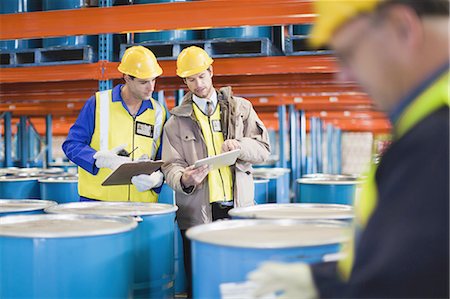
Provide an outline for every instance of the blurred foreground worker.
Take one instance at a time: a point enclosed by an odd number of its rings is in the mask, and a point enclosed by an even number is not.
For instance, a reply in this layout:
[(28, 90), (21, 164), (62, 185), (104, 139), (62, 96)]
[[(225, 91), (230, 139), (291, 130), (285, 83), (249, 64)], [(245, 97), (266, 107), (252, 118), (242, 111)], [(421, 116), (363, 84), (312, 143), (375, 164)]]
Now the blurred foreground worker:
[[(183, 79), (189, 90), (180, 105), (171, 110), (171, 116), (164, 127), (163, 151), (162, 156), (165, 163), (162, 168), (167, 182), (176, 192), (177, 218), (183, 237), (186, 261), (190, 262), (190, 247), (185, 237), (186, 230), (193, 226), (228, 217), (228, 211), (235, 206), (249, 206), (254, 204), (254, 188), (252, 172), (252, 164), (262, 163), (269, 157), (270, 149), (267, 130), (248, 100), (233, 95), (230, 86), (216, 90), (213, 85), (213, 60), (202, 48), (191, 46), (181, 52), (177, 60), (177, 75)], [(198, 160), (235, 149), (241, 149), (235, 165), (210, 171), (207, 165), (194, 169), (194, 163)], [(189, 276), (190, 263), (186, 267)]]
[(67, 157), (78, 166), (80, 200), (124, 201), (147, 202), (157, 202), (158, 195), (163, 179), (162, 171), (157, 171), (150, 175), (143, 174), (133, 177), (131, 185), (109, 186), (100, 185), (112, 171), (123, 163), (138, 159), (143, 159), (159, 160), (161, 155), (161, 135), (166, 116), (165, 108), (151, 97), (157, 77), (161, 75), (162, 71), (153, 53), (145, 47), (139, 46), (127, 48), (117, 69), (122, 73), (125, 84), (119, 84), (111, 90), (99, 91), (86, 102), (63, 144), (63, 149)]
[(311, 266), (300, 264), (266, 263), (249, 275), (249, 279), (261, 286), (256, 295), (278, 291), (291, 298), (337, 297), (344, 298), (449, 298), (449, 2), (445, 0), (391, 0), (343, 1), (317, 0), (315, 4), (319, 16), (312, 33), (313, 46), (331, 45), (341, 64), (340, 76), (344, 79), (358, 82), (374, 100), (379, 108), (387, 112), (393, 125), (393, 143), (383, 156), (378, 166), (373, 166), (359, 204), (356, 208), (356, 240), (344, 251), (347, 257), (338, 262)]

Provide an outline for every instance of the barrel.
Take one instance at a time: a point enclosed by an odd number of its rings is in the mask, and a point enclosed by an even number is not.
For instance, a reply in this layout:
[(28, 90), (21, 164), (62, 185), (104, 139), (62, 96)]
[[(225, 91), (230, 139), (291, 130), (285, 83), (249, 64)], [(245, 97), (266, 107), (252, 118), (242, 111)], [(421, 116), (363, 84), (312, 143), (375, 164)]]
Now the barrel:
[(297, 192), (295, 202), (306, 203), (320, 203), (343, 204), (352, 205), (354, 201), (356, 188), (357, 184), (359, 183), (356, 177), (348, 175), (330, 175), (328, 174), (322, 175), (318, 174), (297, 179)]
[(41, 177), (37, 176), (28, 176), (12, 175), (7, 176), (0, 176), (0, 198), (5, 199), (40, 199), (40, 192), (38, 180)]
[(293, 25), (293, 35), (309, 36), (311, 29), (311, 24), (301, 24), (297, 25)]
[(133, 273), (133, 231), (138, 224), (132, 218), (71, 215), (43, 215), (21, 215), (2, 217), (0, 223), (0, 298), (130, 298)]
[(158, 202), (160, 203), (164, 203), (172, 205), (176, 204), (175, 203), (175, 193), (173, 189), (166, 183), (164, 183), (161, 188), (160, 192), (158, 196)]
[(20, 199), (0, 199), (0, 216), (3, 216), (19, 214), (43, 214), (45, 208), (58, 204), (54, 201), (42, 200)]
[(193, 298), (224, 298), (226, 288), (232, 285), (245, 282), (247, 274), (257, 268), (262, 262), (269, 261), (319, 263), (336, 255), (342, 243), (348, 241), (349, 231), (348, 225), (342, 222), (326, 221), (309, 222), (290, 220), (231, 220), (227, 221), (220, 221), (194, 227), (187, 231), (187, 237), (191, 239), (193, 282)]
[[(134, 42), (139, 43), (149, 41), (178, 41), (193, 40), (201, 38), (200, 32), (193, 30), (167, 30), (165, 31), (154, 32), (140, 33), (136, 33), (134, 37)], [(181, 2), (186, 2), (186, 0), (134, 0), (133, 3), (136, 4), (162, 3)]]
[(290, 190), (289, 186), (290, 180), (290, 169), (286, 168), (255, 168), (253, 174), (254, 178), (269, 179), (268, 190), (268, 203), (290, 203)]
[(47, 178), (39, 179), (40, 189), (40, 195), (41, 199), (54, 200), (60, 204), (79, 201), (78, 186), (78, 178), (75, 176), (57, 176)]
[(257, 205), (262, 204), (267, 204), (268, 202), (268, 188), (269, 180), (263, 179), (255, 179), (254, 182), (254, 200)]
[[(90, 45), (94, 47), (98, 44), (98, 36), (92, 35), (93, 36), (83, 35), (77, 36), (70, 36), (51, 38), (47, 38), (43, 39), (43, 47), (48, 48), (48, 47), (63, 46), (81, 46)], [(59, 1), (51, 0), (43, 0), (43, 11), (55, 10), (76, 9), (88, 7), (89, 1), (83, 0), (57, 0)]]
[[(177, 294), (186, 293), (186, 277), (184, 263), (183, 244), (180, 230), (177, 222), (175, 222), (174, 239), (174, 267), (175, 279), (174, 283), (175, 293)], [(173, 205), (175, 204), (175, 193), (173, 189), (166, 183), (164, 183), (160, 191), (158, 198), (158, 203), (165, 203)]]
[(353, 207), (348, 205), (326, 204), (310, 204), (295, 203), (291, 204), (271, 204), (234, 208), (227, 213), (234, 219), (284, 219), (307, 220), (337, 220), (350, 221), (353, 219), (354, 215)]
[[(41, 9), (39, 0), (2, 0), (0, 3), (0, 14), (12, 14), (28, 12), (37, 11)], [(14, 40), (0, 40), (0, 50), (10, 50), (23, 49), (34, 48), (39, 47), (41, 43), (41, 39), (18, 39)]]
[(205, 35), (206, 39), (223, 38), (271, 38), (272, 34), (272, 27), (268, 26), (240, 26), (242, 27), (226, 28), (221, 28), (207, 29)]
[(86, 215), (97, 215), (120, 216), (135, 217), (139, 223), (135, 233), (134, 246), (135, 270), (134, 276), (133, 293), (133, 298), (173, 298), (174, 294), (174, 228), (175, 214), (177, 207), (172, 205), (155, 203), (121, 202), (78, 202), (76, 203), (69, 203), (53, 206), (45, 210), (48, 213), (60, 213)]

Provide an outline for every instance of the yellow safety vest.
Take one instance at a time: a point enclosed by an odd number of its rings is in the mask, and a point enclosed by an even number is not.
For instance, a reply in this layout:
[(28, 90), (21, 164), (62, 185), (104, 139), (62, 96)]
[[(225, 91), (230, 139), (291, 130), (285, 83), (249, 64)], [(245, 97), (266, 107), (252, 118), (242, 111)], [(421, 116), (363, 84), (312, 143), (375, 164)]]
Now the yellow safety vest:
[[(449, 73), (447, 72), (415, 99), (404, 111), (395, 125), (395, 140), (399, 139), (419, 122), (437, 110), (444, 106), (450, 106), (449, 93)], [(378, 165), (372, 164), (361, 193), (361, 199), (355, 207), (355, 223), (357, 231), (365, 228), (377, 204), (377, 200), (378, 194), (375, 177)], [(349, 280), (354, 259), (354, 240), (352, 237), (352, 241), (344, 245), (341, 251), (345, 253), (345, 258), (339, 261), (338, 266), (338, 270), (341, 276), (345, 280)]]
[[(193, 109), (196, 117), (200, 124), (202, 130), (202, 134), (205, 140), (208, 154), (208, 156), (213, 156), (221, 153), (221, 149), (224, 142), (220, 118), (220, 105), (216, 105), (216, 108), (213, 114), (209, 117), (203, 113), (194, 102)], [(226, 201), (230, 201), (233, 199), (232, 186), (232, 176), (230, 167), (223, 167), (218, 169), (210, 171), (208, 175), (209, 196), (210, 202)]]
[[(110, 150), (122, 144), (127, 144), (126, 150), (130, 152), (137, 147), (137, 149), (133, 152), (132, 157), (138, 158), (145, 154), (154, 160), (160, 145), (162, 129), (165, 119), (165, 109), (155, 100), (151, 99), (153, 109), (148, 109), (134, 119), (123, 106), (122, 101), (112, 102), (112, 90), (107, 90), (96, 93), (95, 129), (91, 141), (90, 146), (97, 151), (102, 150)], [(93, 175), (78, 166), (79, 178), (78, 190), (81, 196), (92, 199), (106, 201), (157, 202), (158, 194), (151, 190), (143, 192), (139, 192), (134, 185), (102, 186), (101, 184), (112, 171), (107, 168), (101, 168), (97, 174)]]

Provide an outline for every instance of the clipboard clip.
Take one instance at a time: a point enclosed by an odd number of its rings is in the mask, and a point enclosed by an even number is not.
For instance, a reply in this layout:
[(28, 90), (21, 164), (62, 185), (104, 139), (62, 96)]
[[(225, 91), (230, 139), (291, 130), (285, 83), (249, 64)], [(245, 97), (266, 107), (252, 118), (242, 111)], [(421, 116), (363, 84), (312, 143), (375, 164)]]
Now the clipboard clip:
[(117, 154), (119, 156), (129, 157), (138, 147), (135, 147), (129, 154), (125, 149), (121, 149)]

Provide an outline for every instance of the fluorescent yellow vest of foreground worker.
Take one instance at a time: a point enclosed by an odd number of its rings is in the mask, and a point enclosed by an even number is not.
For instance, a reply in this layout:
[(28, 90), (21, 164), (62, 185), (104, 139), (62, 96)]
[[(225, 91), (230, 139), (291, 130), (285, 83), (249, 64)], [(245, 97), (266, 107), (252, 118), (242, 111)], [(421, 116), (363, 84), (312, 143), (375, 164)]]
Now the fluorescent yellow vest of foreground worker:
[[(217, 105), (214, 113), (209, 117), (202, 112), (194, 102), (193, 107), (195, 115), (199, 122), (201, 127), (203, 136), (205, 140), (208, 153), (208, 156), (213, 156), (221, 153), (221, 149), (224, 142), (220, 119), (220, 106)], [(210, 171), (208, 175), (209, 196), (210, 202), (226, 201), (230, 201), (233, 199), (232, 194), (232, 176), (230, 167), (222, 167), (222, 168)]]
[[(403, 113), (395, 125), (395, 138), (399, 139), (419, 122), (442, 107), (450, 105), (448, 90), (449, 74), (448, 72), (443, 75), (433, 84), (420, 95)], [(375, 179), (376, 169), (376, 165), (372, 165), (371, 169), (367, 177), (367, 182), (363, 187), (360, 203), (355, 206), (356, 218), (356, 230), (363, 230), (365, 227), (377, 205), (377, 188)], [(350, 276), (354, 258), (354, 240), (343, 247), (342, 251), (346, 253), (346, 257), (340, 261), (338, 265), (339, 271), (344, 280), (348, 280)]]
[[(104, 111), (109, 119), (107, 128), (107, 149), (112, 149), (122, 144), (127, 144), (127, 151), (131, 152), (135, 147), (136, 149), (133, 154), (134, 160), (145, 154), (154, 159), (160, 145), (162, 127), (165, 120), (165, 111), (155, 99), (151, 99), (152, 105), (154, 109), (148, 109), (134, 119), (124, 108), (121, 101), (112, 102), (112, 91), (107, 90), (109, 103), (102, 107), (100, 92), (96, 92), (96, 106), (95, 127), (90, 146), (97, 151), (100, 150), (101, 120), (101, 111)], [(79, 167), (79, 194), (84, 197), (97, 200), (108, 201), (157, 202), (158, 196), (153, 190), (143, 192), (139, 192), (134, 185), (106, 186), (100, 185), (112, 171), (107, 168), (101, 168), (97, 175), (93, 175)], [(136, 128), (144, 128), (148, 128), (145, 134), (140, 134)], [(105, 106), (110, 108), (105, 110)]]

